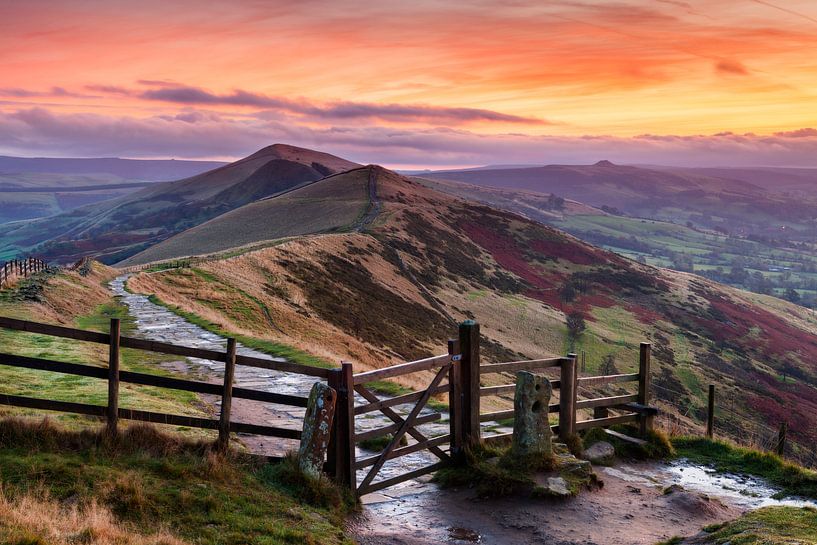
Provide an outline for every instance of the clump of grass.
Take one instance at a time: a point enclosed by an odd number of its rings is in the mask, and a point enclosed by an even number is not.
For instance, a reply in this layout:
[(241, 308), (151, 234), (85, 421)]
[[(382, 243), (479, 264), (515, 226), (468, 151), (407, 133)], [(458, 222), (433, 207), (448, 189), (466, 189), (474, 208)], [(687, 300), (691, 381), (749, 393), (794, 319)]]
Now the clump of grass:
[[(378, 452), (383, 450), (390, 443), (393, 438), (393, 434), (386, 434), (386, 435), (375, 437), (361, 441), (358, 444), (362, 449), (374, 452)], [(399, 440), (398, 446), (408, 446), (408, 441), (405, 435)]]
[(261, 479), (265, 482), (284, 491), (310, 505), (328, 509), (341, 509), (345, 511), (350, 511), (356, 508), (356, 501), (349, 490), (338, 486), (326, 476), (315, 478), (304, 473), (300, 470), (296, 455), (289, 453), (280, 463), (267, 465), (260, 472)]
[(111, 437), (103, 427), (93, 428), (86, 427), (77, 431), (69, 430), (58, 425), (48, 418), (39, 419), (35, 418), (10, 417), (0, 419), (0, 448), (24, 448), (31, 452), (56, 452), (92, 450), (103, 452), (108, 455), (140, 453), (155, 456), (165, 456), (182, 453), (192, 453), (203, 455), (210, 453), (214, 447), (211, 442), (187, 438), (177, 434), (167, 434), (148, 424), (138, 423), (123, 427), (115, 437)]
[(788, 507), (767, 507), (747, 513), (738, 520), (706, 529), (709, 535), (700, 539), (696, 539), (695, 543), (708, 544), (728, 543), (746, 545), (786, 545), (796, 543), (817, 543), (817, 510), (809, 507), (802, 508)]
[(738, 446), (725, 441), (694, 437), (679, 437), (672, 440), (678, 455), (697, 463), (712, 465), (718, 471), (752, 475), (763, 478), (772, 484), (781, 488), (780, 496), (794, 495), (817, 499), (817, 472), (787, 461), (775, 454)]
[(11, 499), (0, 491), (0, 542), (11, 545), (107, 545), (113, 543), (120, 545), (182, 545), (186, 544), (164, 529), (153, 531), (148, 535), (137, 533), (117, 522), (111, 511), (93, 502), (83, 506), (75, 506), (69, 509), (44, 494), (27, 494)]
[(584, 450), (584, 446), (582, 438), (577, 434), (572, 434), (565, 438), (563, 438), (564, 442), (571, 454), (577, 457), (582, 457)]
[[(412, 389), (401, 385), (395, 382), (386, 380), (381, 380), (364, 384), (367, 388), (374, 392), (391, 397), (395, 397), (415, 392)], [(426, 405), (432, 410), (440, 412), (445, 412), (449, 410), (448, 402), (430, 398)]]

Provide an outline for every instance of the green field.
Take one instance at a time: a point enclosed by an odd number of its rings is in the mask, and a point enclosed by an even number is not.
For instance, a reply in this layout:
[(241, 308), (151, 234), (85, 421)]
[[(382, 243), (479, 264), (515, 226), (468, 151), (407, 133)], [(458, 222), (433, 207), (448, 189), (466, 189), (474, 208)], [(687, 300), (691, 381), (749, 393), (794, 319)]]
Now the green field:
[(650, 265), (691, 272), (751, 291), (792, 299), (790, 290), (796, 291), (800, 303), (813, 306), (817, 300), (817, 254), (812, 246), (794, 248), (773, 246), (759, 242), (661, 221), (610, 215), (567, 215), (561, 219), (550, 221), (553, 225), (591, 243)]

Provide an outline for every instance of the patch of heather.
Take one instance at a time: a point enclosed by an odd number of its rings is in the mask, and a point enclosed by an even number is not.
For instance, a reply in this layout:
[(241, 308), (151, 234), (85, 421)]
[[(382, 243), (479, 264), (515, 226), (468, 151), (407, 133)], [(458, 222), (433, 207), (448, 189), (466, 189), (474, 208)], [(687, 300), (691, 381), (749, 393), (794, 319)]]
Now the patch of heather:
[(530, 248), (546, 256), (565, 260), (578, 265), (596, 265), (609, 262), (607, 254), (600, 250), (593, 249), (578, 242), (565, 239), (555, 240), (532, 240), (528, 242)]
[[(798, 353), (804, 361), (817, 362), (817, 338), (791, 325), (781, 318), (761, 308), (744, 306), (727, 299), (708, 294), (707, 298), (716, 314), (722, 315), (725, 320), (709, 324), (717, 341), (729, 338), (748, 349), (759, 350), (766, 354), (782, 357), (791, 352)], [(752, 328), (757, 328), (761, 331), (758, 337), (747, 336)]]
[(812, 416), (817, 410), (817, 391), (807, 386), (793, 382), (782, 383), (775, 377), (760, 373), (752, 373), (755, 384), (762, 385), (762, 391), (769, 393), (762, 395), (753, 393), (747, 397), (747, 405), (762, 416), (761, 421), (774, 428), (782, 422), (787, 422), (792, 435), (799, 440), (808, 439), (813, 432)]
[(519, 248), (518, 243), (513, 236), (503, 233), (472, 223), (463, 224), (462, 229), (471, 240), (489, 252), (499, 265), (517, 275), (535, 288), (541, 290), (554, 288), (553, 278), (538, 272), (527, 260)]
[(590, 321), (596, 321), (591, 312), (593, 308), (610, 308), (620, 303), (612, 298), (602, 294), (583, 294), (570, 304), (568, 309), (564, 312), (579, 311), (586, 315), (587, 319)]
[(625, 310), (633, 314), (638, 320), (640, 322), (647, 325), (653, 325), (657, 322), (666, 319), (666, 317), (651, 309), (641, 305), (629, 303), (624, 306)]

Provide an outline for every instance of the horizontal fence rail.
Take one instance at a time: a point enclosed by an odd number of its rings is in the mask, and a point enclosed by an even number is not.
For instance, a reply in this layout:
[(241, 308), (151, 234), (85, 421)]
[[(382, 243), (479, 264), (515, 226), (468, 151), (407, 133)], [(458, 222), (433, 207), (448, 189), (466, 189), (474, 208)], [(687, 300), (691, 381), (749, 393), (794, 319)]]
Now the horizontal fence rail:
[[(233, 386), (235, 364), (306, 375), (320, 378), (329, 376), (330, 370), (259, 358), (235, 355), (235, 339), (228, 339), (227, 351), (207, 350), (142, 339), (121, 336), (119, 319), (112, 319), (109, 334), (4, 317), (0, 317), (0, 328), (108, 345), (110, 349), (108, 367), (72, 363), (0, 352), (0, 365), (108, 380), (108, 404), (103, 406), (6, 394), (0, 394), (0, 405), (83, 414), (107, 419), (109, 432), (116, 433), (117, 420), (123, 419), (215, 430), (219, 431), (218, 445), (222, 448), (227, 448), (230, 433), (242, 433), (297, 440), (301, 438), (301, 430), (230, 421), (231, 399), (237, 398), (301, 408), (306, 408), (309, 402), (306, 397), (250, 389)], [(221, 397), (220, 418), (208, 418), (169, 414), (119, 407), (119, 383), (125, 383), (187, 391)], [(225, 364), (224, 382), (219, 384), (123, 370), (119, 370), (120, 348), (129, 348), (221, 362)]]
[[(9, 329), (101, 344), (110, 345), (110, 334), (39, 323), (6, 317), (0, 317), (0, 328)], [(172, 355), (222, 362), (226, 361), (226, 352), (176, 345), (157, 341), (121, 336), (119, 340), (121, 348), (129, 348)], [(330, 371), (328, 369), (241, 355), (235, 355), (235, 364), (322, 378), (328, 378)]]
[[(559, 401), (548, 406), (548, 414), (559, 414), (559, 424), (550, 428), (564, 440), (576, 432), (598, 427), (606, 428), (613, 425), (638, 422), (642, 435), (652, 429), (652, 421), (657, 410), (648, 406), (650, 398), (650, 344), (641, 342), (639, 357), (639, 373), (634, 373), (581, 377), (577, 376), (575, 353), (560, 357), (486, 364), (479, 365), (479, 348), (463, 355), (463, 373), (471, 373), (473, 390), (476, 394), (477, 402), (472, 402), (470, 407), (476, 426), (485, 422), (502, 422), (514, 419), (516, 412), (512, 409), (481, 413), (478, 400), (483, 397), (514, 395), (516, 384), (506, 384), (490, 386), (481, 386), (479, 377), (483, 374), (494, 373), (514, 374), (520, 371), (538, 371), (550, 368), (560, 368), (560, 378), (549, 381), (553, 390), (559, 390)], [(638, 382), (638, 393), (586, 399), (578, 399), (578, 389), (631, 382)], [(492, 442), (511, 439), (512, 433), (493, 434), (482, 439), (480, 427), (472, 427), (472, 433), (477, 439)], [(478, 325), (466, 323), (461, 326), (460, 340), (478, 336)], [(576, 421), (576, 411), (593, 409), (593, 419)], [(611, 417), (610, 410), (622, 413)]]

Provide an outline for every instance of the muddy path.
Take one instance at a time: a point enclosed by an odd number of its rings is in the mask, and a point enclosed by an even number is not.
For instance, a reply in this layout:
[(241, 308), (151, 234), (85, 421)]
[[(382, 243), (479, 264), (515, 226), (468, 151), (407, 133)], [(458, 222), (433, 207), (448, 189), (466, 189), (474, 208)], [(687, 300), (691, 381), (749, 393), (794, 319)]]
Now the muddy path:
[[(428, 483), (425, 487), (386, 492), (380, 497), (370, 497), (363, 513), (350, 524), (350, 530), (360, 545), (413, 545), (443, 543), (478, 543), (504, 545), (529, 544), (566, 545), (651, 545), (675, 536), (696, 535), (704, 526), (733, 519), (745, 511), (764, 506), (784, 504), (796, 505), (815, 504), (796, 500), (778, 501), (771, 498), (777, 491), (759, 480), (733, 475), (719, 475), (706, 468), (681, 461), (671, 463), (625, 463), (609, 468), (596, 468), (605, 485), (601, 490), (582, 494), (571, 500), (478, 499), (471, 490), (440, 490)], [(666, 494), (666, 488), (677, 484), (683, 487)]]

